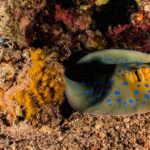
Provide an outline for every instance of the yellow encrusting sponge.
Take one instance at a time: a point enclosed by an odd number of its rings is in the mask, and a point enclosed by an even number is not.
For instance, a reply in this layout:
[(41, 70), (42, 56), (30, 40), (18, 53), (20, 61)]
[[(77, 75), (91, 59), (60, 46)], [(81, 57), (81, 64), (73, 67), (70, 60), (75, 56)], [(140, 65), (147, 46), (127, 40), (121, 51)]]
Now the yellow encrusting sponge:
[[(4, 101), (5, 106), (9, 105), (8, 102), (10, 102), (15, 104), (15, 109), (19, 107), (24, 112), (24, 116), (27, 120), (31, 118), (37, 114), (39, 109), (44, 105), (49, 104), (54, 104), (54, 103), (59, 105), (63, 102), (64, 86), (64, 78), (63, 80), (64, 72), (63, 67), (57, 62), (53, 60), (53, 62), (50, 57), (50, 56), (45, 54), (41, 49), (36, 49), (38, 50), (29, 50), (30, 62), (25, 69), (22, 69), (22, 72), (19, 73), (16, 79), (16, 84), (6, 91), (2, 97), (1, 101)], [(11, 111), (11, 112), (13, 116), (17, 116), (17, 115), (16, 111)], [(5, 99), (7, 99), (7, 104), (5, 100)]]

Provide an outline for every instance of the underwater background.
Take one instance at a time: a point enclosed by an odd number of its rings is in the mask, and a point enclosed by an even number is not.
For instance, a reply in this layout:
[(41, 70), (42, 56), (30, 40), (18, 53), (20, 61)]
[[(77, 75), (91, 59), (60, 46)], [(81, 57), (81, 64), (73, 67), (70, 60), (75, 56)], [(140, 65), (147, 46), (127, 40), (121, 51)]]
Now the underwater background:
[(69, 149), (87, 149), (91, 150), (108, 149), (135, 149), (145, 150), (150, 149), (150, 127), (149, 123), (150, 117), (150, 46), (150, 0), (47, 0), (0, 0), (0, 149), (40, 149), (44, 150)]

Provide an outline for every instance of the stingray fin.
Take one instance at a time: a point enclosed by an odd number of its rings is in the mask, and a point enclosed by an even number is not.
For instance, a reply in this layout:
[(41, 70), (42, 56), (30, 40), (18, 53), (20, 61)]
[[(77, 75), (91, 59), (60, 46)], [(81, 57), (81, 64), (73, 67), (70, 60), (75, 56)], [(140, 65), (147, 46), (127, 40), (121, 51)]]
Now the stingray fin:
[[(86, 80), (84, 80), (84, 74), (81, 80), (75, 80), (68, 77), (65, 78), (66, 84), (66, 94), (69, 102), (73, 108), (82, 112), (95, 114), (106, 115), (130, 115), (140, 113), (144, 113), (150, 111), (150, 70), (149, 66), (150, 60), (150, 55), (138, 52), (132, 51), (123, 51), (121, 52), (117, 50), (109, 50), (111, 51), (97, 52), (93, 54), (90, 54), (84, 57), (78, 62), (78, 66), (86, 64), (86, 65), (90, 65), (90, 63), (97, 69), (89, 70), (85, 73), (86, 77)], [(120, 57), (124, 56), (124, 58), (128, 58), (128, 62), (124, 63), (122, 62), (118, 62), (112, 72), (109, 70), (114, 66), (110, 66), (115, 62), (100, 61), (108, 57), (108, 56), (114, 59)], [(93, 62), (98, 62), (103, 65), (99, 66), (97, 63), (94, 65)], [(73, 74), (77, 76), (79, 74)], [(88, 73), (90, 74), (88, 77)], [(79, 71), (82, 72), (82, 70)]]
[(78, 63), (86, 63), (94, 61), (98, 61), (102, 63), (109, 64), (130, 64), (130, 63), (138, 65), (139, 63), (141, 66), (142, 62), (143, 64), (148, 63), (150, 62), (150, 55), (136, 51), (126, 50), (112, 49), (108, 49), (110, 50), (105, 50), (98, 52), (94, 52), (88, 55), (87, 55), (78, 61)]

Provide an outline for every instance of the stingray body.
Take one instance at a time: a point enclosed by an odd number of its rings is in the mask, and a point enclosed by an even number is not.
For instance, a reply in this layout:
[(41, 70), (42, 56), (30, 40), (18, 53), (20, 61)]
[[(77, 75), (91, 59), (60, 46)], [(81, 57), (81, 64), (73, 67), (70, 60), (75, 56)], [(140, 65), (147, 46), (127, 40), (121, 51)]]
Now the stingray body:
[(150, 111), (150, 55), (139, 52), (126, 50), (105, 50), (100, 52), (95, 52), (86, 56), (79, 60), (75, 66), (70, 70), (66, 72), (65, 83), (66, 81), (66, 95), (68, 100), (70, 104), (73, 108), (82, 112), (95, 114), (106, 115), (128, 115), (140, 113), (144, 113)]

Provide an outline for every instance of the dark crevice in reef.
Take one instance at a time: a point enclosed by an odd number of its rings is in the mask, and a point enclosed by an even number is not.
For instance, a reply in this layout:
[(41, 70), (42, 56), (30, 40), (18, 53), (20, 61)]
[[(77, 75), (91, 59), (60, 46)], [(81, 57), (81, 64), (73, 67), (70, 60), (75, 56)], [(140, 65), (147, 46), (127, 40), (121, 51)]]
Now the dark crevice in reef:
[(119, 24), (125, 24), (129, 23), (131, 14), (138, 11), (138, 7), (136, 2), (134, 1), (136, 0), (119, 0), (121, 1), (115, 0), (110, 0), (107, 4), (100, 7), (96, 7), (94, 8), (94, 12), (92, 17), (95, 21), (96, 23), (96, 27), (101, 31), (104, 33), (107, 32), (108, 27), (111, 26), (113, 27)]
[[(61, 5), (62, 8), (66, 10), (73, 10), (75, 15), (77, 15), (80, 10), (80, 4), (88, 2), (87, 1), (65, 0), (47, 0), (45, 7), (37, 13), (34, 19), (28, 26), (26, 29), (26, 40), (29, 46), (35, 47), (36, 48), (40, 48), (47, 47), (50, 49), (58, 50), (61, 51), (65, 51), (69, 50), (73, 52), (79, 48), (75, 47), (80, 44), (83, 51), (90, 51), (89, 49), (84, 46), (82, 46), (83, 41), (82, 43), (83, 38), (79, 40), (78, 37), (81, 36), (85, 35), (86, 37), (86, 30), (81, 32), (78, 31), (78, 28), (75, 33), (70, 30), (67, 29), (65, 24), (60, 21), (60, 22), (55, 20), (56, 10), (56, 5)], [(94, 21), (95, 19), (95, 23), (90, 26), (88, 30), (90, 30), (94, 33), (98, 28), (103, 34), (104, 35), (106, 35), (109, 26), (114, 26), (120, 24), (124, 24), (129, 22), (130, 16), (133, 13), (137, 11), (137, 5), (135, 1), (136, 0), (125, 0), (121, 1), (115, 0), (110, 0), (107, 4), (100, 7), (96, 6), (92, 6), (91, 11), (90, 16)], [(61, 33), (57, 36), (54, 35), (54, 31), (57, 31)], [(80, 12), (80, 16), (84, 16), (84, 12)], [(109, 44), (109, 42), (106, 36), (106, 40)], [(62, 47), (60, 44), (58, 43), (62, 43)], [(86, 45), (87, 40), (84, 44)]]
[(71, 107), (66, 97), (65, 98), (65, 99), (63, 103), (60, 108), (60, 112), (64, 119), (68, 119), (72, 114), (75, 110)]
[(61, 4), (62, 7), (67, 9), (68, 8), (76, 7), (75, 6), (74, 0), (55, 0), (56, 4)]
[(74, 54), (69, 57), (65, 62), (64, 60), (63, 66), (64, 64), (65, 68), (72, 68), (72, 66), (76, 65), (77, 61), (87, 54), (88, 53), (82, 52), (75, 52)]
[(55, 19), (54, 21), (54, 17), (55, 7), (54, 2), (47, 0), (47, 2), (44, 8), (39, 12), (37, 14), (32, 22), (27, 26), (25, 34), (27, 43), (31, 46), (37, 48), (41, 48), (47, 46), (48, 46), (52, 43), (51, 38), (53, 36), (52, 33), (52, 24), (53, 26)]

